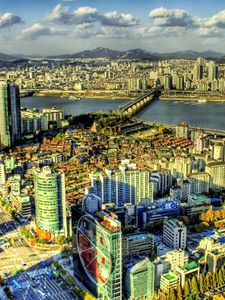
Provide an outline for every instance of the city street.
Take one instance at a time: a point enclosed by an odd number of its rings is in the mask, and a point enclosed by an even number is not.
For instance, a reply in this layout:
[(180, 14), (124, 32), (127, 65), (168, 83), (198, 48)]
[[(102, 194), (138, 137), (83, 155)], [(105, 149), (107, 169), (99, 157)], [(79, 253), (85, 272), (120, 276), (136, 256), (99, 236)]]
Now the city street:
[(59, 251), (45, 251), (30, 247), (23, 238), (20, 232), (18, 224), (16, 224), (0, 207), (0, 228), (3, 234), (0, 236), (1, 240), (9, 239), (9, 240), (13, 239), (13, 245), (6, 247), (1, 247), (2, 249), (0, 256), (0, 274), (9, 273), (13, 273), (17, 270), (23, 270), (30, 269), (41, 261), (46, 260), (50, 261), (55, 255), (59, 253)]
[(18, 300), (39, 300), (43, 299), (50, 300), (74, 300), (78, 299), (71, 290), (70, 287), (65, 284), (62, 279), (58, 278), (57, 279), (53, 278), (50, 279), (44, 272), (41, 274), (35, 275), (36, 272), (27, 272), (19, 273), (11, 278), (7, 280), (7, 284), (12, 288), (13, 293)]

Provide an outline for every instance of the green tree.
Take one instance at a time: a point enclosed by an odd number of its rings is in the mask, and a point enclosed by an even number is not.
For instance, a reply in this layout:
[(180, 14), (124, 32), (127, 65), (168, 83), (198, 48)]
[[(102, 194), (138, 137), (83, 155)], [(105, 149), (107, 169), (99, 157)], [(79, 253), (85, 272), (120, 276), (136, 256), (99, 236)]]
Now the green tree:
[(171, 300), (177, 300), (176, 294), (174, 289), (172, 288), (171, 287), (169, 291), (169, 295), (168, 299)]
[(206, 290), (207, 290), (211, 289), (213, 285), (212, 284), (212, 274), (211, 273), (207, 273), (205, 277), (206, 286)]
[(198, 283), (197, 277), (195, 276), (193, 276), (190, 281), (190, 289), (192, 294), (198, 294), (200, 293)]
[(177, 287), (177, 300), (182, 300), (183, 298), (182, 287), (181, 289), (180, 283)]
[(217, 273), (213, 273), (212, 278), (212, 288), (215, 289), (217, 288)]
[(218, 272), (217, 277), (217, 283), (218, 285), (216, 286), (220, 287), (224, 285), (224, 278), (223, 273), (221, 268)]
[(206, 287), (205, 276), (202, 272), (199, 277), (199, 289), (201, 294), (204, 294), (206, 292), (207, 288)]
[(184, 297), (186, 298), (190, 293), (191, 292), (188, 280), (186, 280), (184, 286)]

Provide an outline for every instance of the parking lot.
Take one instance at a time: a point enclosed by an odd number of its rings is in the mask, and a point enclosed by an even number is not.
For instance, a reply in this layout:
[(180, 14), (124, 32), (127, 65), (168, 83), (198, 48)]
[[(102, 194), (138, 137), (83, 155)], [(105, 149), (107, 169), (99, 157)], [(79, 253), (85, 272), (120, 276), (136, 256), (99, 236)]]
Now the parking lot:
[(7, 280), (7, 283), (11, 288), (16, 299), (21, 300), (39, 300), (43, 299), (48, 300), (74, 300), (78, 299), (69, 286), (65, 284), (65, 282), (60, 278), (49, 278), (46, 273), (34, 275), (34, 272), (29, 273), (29, 272), (24, 273), (19, 272), (18, 274)]

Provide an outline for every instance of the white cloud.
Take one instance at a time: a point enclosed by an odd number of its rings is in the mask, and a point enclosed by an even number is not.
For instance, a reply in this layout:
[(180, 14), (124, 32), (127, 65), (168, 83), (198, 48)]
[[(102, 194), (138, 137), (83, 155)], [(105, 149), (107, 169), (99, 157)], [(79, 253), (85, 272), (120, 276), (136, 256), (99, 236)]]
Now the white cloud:
[(153, 18), (154, 20), (154, 26), (171, 27), (189, 27), (193, 24), (193, 20), (191, 16), (189, 15), (187, 11), (179, 9), (169, 9), (162, 7), (153, 10), (149, 12), (149, 16)]
[(35, 23), (34, 25), (30, 27), (23, 30), (20, 37), (18, 38), (26, 40), (32, 40), (36, 39), (41, 36), (61, 35), (65, 35), (67, 32), (66, 30), (54, 28), (50, 28), (45, 26), (40, 23)]
[(92, 7), (80, 7), (72, 12), (70, 12), (68, 7), (63, 6), (62, 4), (58, 4), (53, 10), (51, 13), (47, 14), (44, 18), (45, 21), (66, 25), (73, 25), (87, 23), (92, 23), (96, 21), (99, 14), (98, 13), (97, 9)]
[(111, 11), (113, 12), (108, 12), (101, 16), (101, 23), (106, 26), (112, 26), (125, 27), (134, 26), (139, 24), (139, 20), (132, 15), (133, 14), (129, 14), (121, 13), (121, 14), (116, 11)]
[(92, 37), (96, 35), (96, 33), (97, 32), (93, 31), (94, 27), (94, 25), (89, 23), (83, 23), (85, 24), (80, 24), (76, 26), (74, 31), (73, 34), (76, 38), (79, 38), (84, 39)]
[(98, 32), (96, 34), (97, 37), (104, 38), (128, 38), (132, 36), (133, 31), (129, 29), (126, 27), (121, 27), (123, 28), (118, 27), (106, 26), (102, 26)]
[(21, 18), (20, 17), (9, 12), (7, 12), (3, 14), (0, 14), (0, 29), (3, 28), (9, 27), (16, 24), (22, 24), (23, 22)]
[(222, 11), (208, 19), (205, 23), (204, 25), (207, 27), (211, 27), (212, 26), (220, 28), (225, 28), (225, 10)]
[(224, 33), (225, 25), (225, 10), (222, 11), (210, 17), (206, 18), (196, 17), (196, 23), (199, 27), (197, 31), (196, 32), (198, 36), (203, 37), (215, 38), (216, 37), (221, 37), (225, 36), (225, 31)]
[(73, 11), (70, 11), (69, 7), (65, 6), (59, 3), (52, 11), (44, 17), (44, 20), (50, 22), (66, 25), (75, 25), (87, 23), (93, 23), (98, 22), (105, 26), (109, 26), (124, 27), (134, 26), (139, 24), (139, 20), (131, 14), (127, 13), (119, 13), (115, 11), (106, 12), (105, 14), (101, 14), (95, 7), (80, 7)]
[(225, 31), (220, 28), (218, 28), (214, 26), (215, 27), (203, 27), (199, 28), (196, 32), (197, 35), (201, 37), (208, 37), (212, 38), (225, 36)]

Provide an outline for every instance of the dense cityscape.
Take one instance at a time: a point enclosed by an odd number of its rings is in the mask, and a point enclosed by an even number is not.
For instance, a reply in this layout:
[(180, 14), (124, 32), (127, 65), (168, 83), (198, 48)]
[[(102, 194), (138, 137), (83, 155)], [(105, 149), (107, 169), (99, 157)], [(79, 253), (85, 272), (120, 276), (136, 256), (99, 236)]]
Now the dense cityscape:
[[(217, 51), (204, 51), (150, 52), (137, 48), (125, 51), (99, 47), (93, 49), (63, 55), (0, 54), (0, 300), (89, 300), (93, 299), (108, 300), (225, 300), (225, 128), (189, 124), (179, 115), (180, 122), (175, 123), (172, 117), (167, 122), (141, 118), (139, 112), (152, 108), (155, 103), (168, 102), (172, 110), (183, 103), (199, 110), (210, 103), (222, 109), (225, 102), (225, 55)], [(74, 24), (92, 30), (94, 21), (108, 28), (125, 28), (139, 26), (139, 20), (132, 15), (113, 11), (102, 14), (92, 7), (81, 7), (70, 13), (64, 2), (73, 3), (67, 0), (59, 4), (32, 27), (23, 29), (22, 34), (27, 37), (34, 33), (34, 40), (43, 35), (52, 37), (56, 34), (63, 37), (66, 33), (57, 27), (47, 28), (44, 22), (63, 22), (68, 25)], [(216, 37), (224, 23), (218, 21), (224, 10), (208, 19), (192, 17), (183, 9), (152, 8), (149, 14), (158, 27), (184, 27), (184, 23), (199, 30), (211, 28)], [(2, 13), (0, 17), (0, 29), (24, 23), (23, 19), (11, 13)], [(78, 104), (87, 101), (85, 113), (75, 113)], [(66, 105), (74, 105), (74, 111), (65, 111), (65, 106), (60, 107), (60, 100)], [(101, 102), (99, 110), (93, 108), (91, 102), (97, 99)], [(115, 101), (110, 110), (103, 108), (108, 101)], [(35, 98), (37, 107), (25, 104)], [(59, 103), (58, 107), (51, 105), (55, 98)], [(40, 107), (41, 98), (47, 103)], [(174, 17), (177, 25), (170, 25)]]

